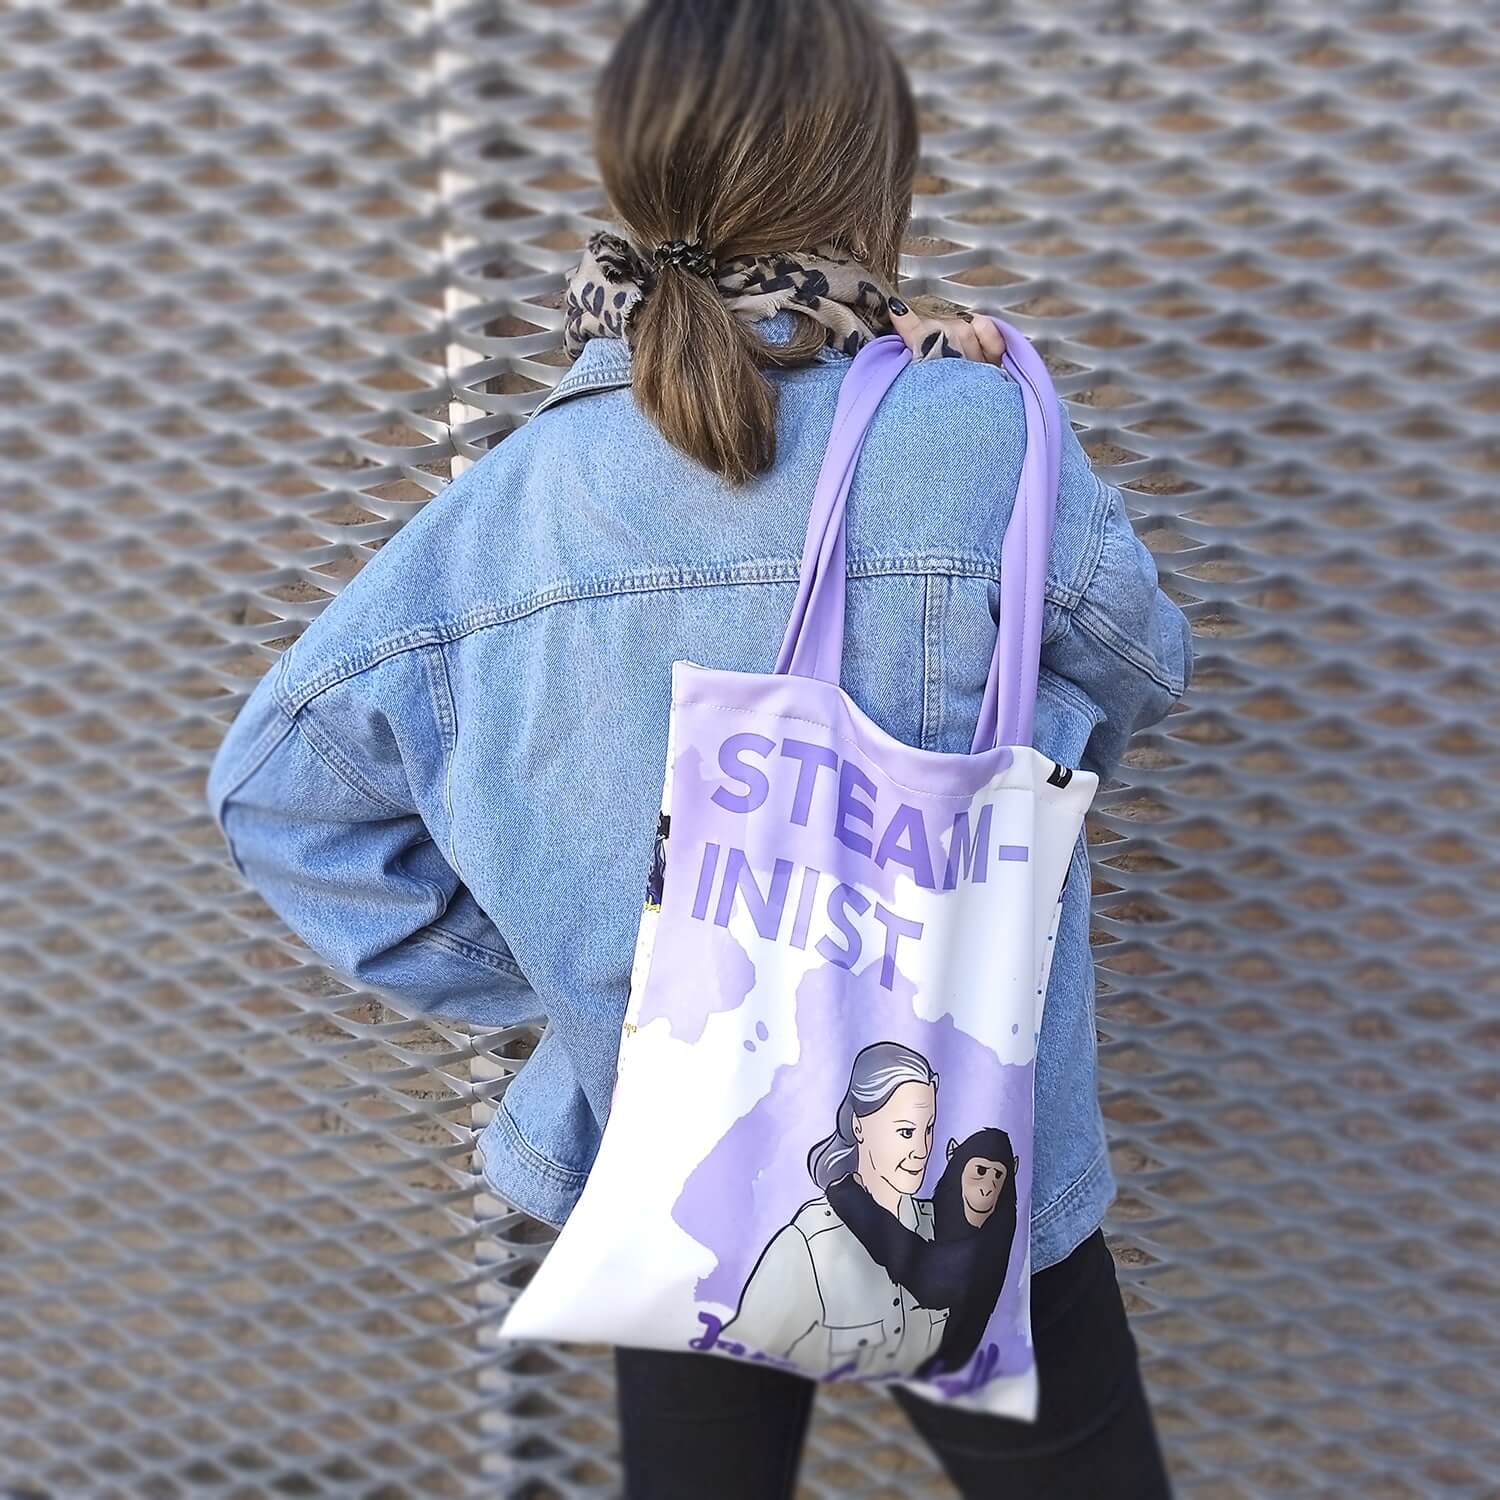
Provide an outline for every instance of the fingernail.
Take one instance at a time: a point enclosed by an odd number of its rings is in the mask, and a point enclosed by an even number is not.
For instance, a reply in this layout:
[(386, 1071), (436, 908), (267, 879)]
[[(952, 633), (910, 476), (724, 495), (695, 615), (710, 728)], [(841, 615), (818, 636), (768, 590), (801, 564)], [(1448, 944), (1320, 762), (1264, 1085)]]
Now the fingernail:
[(897, 297), (893, 296), (888, 299), (888, 305), (891, 312), (897, 315), (903, 315), (907, 314), (909, 310), (906, 304)]

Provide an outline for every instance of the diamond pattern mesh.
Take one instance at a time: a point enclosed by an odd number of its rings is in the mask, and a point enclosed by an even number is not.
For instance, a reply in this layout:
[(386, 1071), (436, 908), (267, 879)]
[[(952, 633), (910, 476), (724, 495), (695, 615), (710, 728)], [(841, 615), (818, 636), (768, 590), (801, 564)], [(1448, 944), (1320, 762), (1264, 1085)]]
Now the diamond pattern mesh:
[[(366, 0), (55, 0), (0, 9), (0, 457), (0, 1009), (0, 1486), (43, 1497), (605, 1496), (618, 1490), (605, 1351), (500, 1346), (492, 1329), (548, 1234), (478, 1191), (471, 1137), (532, 1039), (410, 1023), (330, 975), (236, 879), (202, 807), (202, 778), (224, 725), (278, 651), (455, 470), (520, 423), (557, 374), (560, 280), (602, 204), (587, 145), (588, 84), (625, 9), (620, 4)], [(1496, 276), (1500, 11), (1474, 0), (1047, 4), (884, 0), (922, 100), (926, 154), (906, 266), (912, 286), (1004, 314), (1039, 338), (1098, 466), (1130, 493), (1139, 529), (1194, 623), (1199, 669), (1186, 704), (1137, 742), (1091, 816), (1104, 1100), (1122, 1192), (1107, 1223), (1179, 1492), (1186, 1496), (1478, 1497), (1500, 1491), (1496, 1312), (1497, 679)], [(850, 1391), (822, 1399), (803, 1477), (807, 1497), (951, 1495), (887, 1401)]]

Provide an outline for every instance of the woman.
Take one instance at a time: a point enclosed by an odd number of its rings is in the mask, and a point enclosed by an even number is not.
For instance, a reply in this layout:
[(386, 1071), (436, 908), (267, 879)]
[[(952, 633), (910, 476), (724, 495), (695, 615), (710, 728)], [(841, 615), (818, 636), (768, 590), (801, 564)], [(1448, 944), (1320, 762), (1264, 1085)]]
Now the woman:
[[(257, 684), (226, 737), (209, 776), (208, 799), (237, 867), (308, 946), (360, 985), (378, 986), (407, 1010), (501, 1029), (546, 1019), (546, 1035), (504, 1093), (480, 1141), (486, 1178), (508, 1202), (559, 1225), (577, 1201), (606, 1117), (659, 804), (673, 660), (759, 672), (774, 662), (794, 593), (807, 516), (843, 373), (864, 341), (897, 328), (918, 355), (886, 396), (862, 450), (847, 509), (849, 587), (843, 687), (884, 730), (914, 746), (968, 751), (995, 640), (1000, 548), (1025, 440), (1019, 395), (978, 324), (915, 322), (894, 291), (919, 152), (915, 108), (900, 64), (857, 0), (649, 0), (624, 29), (604, 71), (597, 107), (597, 148), (619, 235), (594, 242), (570, 288), (566, 335), (575, 363), (533, 414), (390, 539)], [(1036, 1064), (1036, 1134), (1029, 1244), (1041, 1407), (1036, 1425), (984, 1418), (905, 1395), (898, 1398), (965, 1494), (1160, 1496), (1167, 1490), (1101, 1222), (1114, 1191), (1095, 1079), (1086, 848), (1080, 838), (1056, 935)], [(1185, 689), (1192, 663), (1188, 623), (1163, 592), (1118, 491), (1099, 483), (1065, 419), (1034, 744), (1051, 759), (1108, 777), (1135, 728), (1160, 720)], [(814, 1384), (792, 1373), (720, 1356), (619, 1351), (627, 1494), (767, 1499), (790, 1494)]]
[[(637, 246), (665, 246), (660, 274), (638, 300), (627, 269), (618, 281), (582, 272), (582, 324), (598, 298), (615, 306), (633, 347), (635, 399), (665, 440), (730, 482), (773, 469), (789, 391), (759, 371), (796, 368), (823, 344), (856, 353), (839, 306), (802, 318), (786, 346), (768, 351), (736, 316), (747, 292), (801, 281), (805, 309), (851, 280), (862, 290), (847, 299), (872, 330), (900, 332), (921, 360), (957, 354), (999, 362), (999, 351), (962, 337), (991, 327), (930, 323), (913, 337), (904, 303), (887, 295), (906, 226), (916, 159), (915, 112), (900, 65), (855, 0), (747, 0), (706, 7), (698, 0), (658, 0), (645, 6), (612, 50), (598, 92), (594, 142), (609, 200)], [(1043, 1399), (1036, 1427), (946, 1409), (897, 1390), (895, 1396), (966, 1496), (1165, 1496), (1167, 1481), (1109, 1251), (1095, 1222), (1058, 1255), (1033, 1265), (1032, 1318)], [(700, 1494), (704, 1472), (716, 1497), (789, 1497), (814, 1387), (785, 1371), (651, 1350), (619, 1350), (616, 1359), (628, 1495), (663, 1500)], [(1112, 538), (1132, 562), (1142, 658), (1165, 636), (1175, 645), (1182, 685), (1117, 717), (1110, 736), (1121, 748), (1133, 728), (1165, 713), (1191, 672), (1187, 625), (1160, 591), (1149, 554), (1128, 533), (1128, 519)], [(803, 1219), (832, 1209), (809, 1206), (771, 1241), (723, 1337), (751, 1331), (772, 1268), (803, 1286), (814, 1256)], [(831, 242), (859, 264), (859, 273), (788, 257), (781, 264), (762, 252)], [(1070, 1186), (1085, 1203), (1110, 1173), (1101, 1148)], [(1077, 1024), (1041, 1041), (1083, 1058), (1078, 982), (1071, 997)], [(698, 241), (718, 269), (702, 276), (671, 249)], [(1070, 1187), (1041, 1180), (1033, 1189), (1045, 1221)], [(935, 513), (927, 547), (962, 550), (973, 538), (946, 534)], [(1077, 493), (1059, 499), (1058, 538), (1084, 543), (1067, 518)], [(1100, 762), (1099, 745), (1076, 744), (1059, 757), (1066, 764)], [(1066, 1112), (1039, 1108), (1037, 1132), (1052, 1137)], [(973, 712), (954, 728), (954, 748), (967, 747)], [(1078, 675), (1093, 685), (1109, 647)], [(1075, 1066), (1071, 1086), (1092, 1092), (1093, 1077)], [(918, 482), (905, 490), (914, 503), (933, 499)], [(1085, 906), (1079, 968), (1088, 965)], [(917, 1232), (932, 1239), (930, 1207)], [(1060, 651), (1047, 665), (1068, 678)]]
[(879, 1042), (863, 1048), (855, 1058), (833, 1133), (810, 1152), (809, 1175), (826, 1196), (811, 1199), (768, 1243), (746, 1281), (736, 1314), (724, 1327), (719, 1338), (787, 1360), (819, 1378), (834, 1374), (912, 1374), (937, 1352), (946, 1326), (946, 1307), (926, 1306), (882, 1268), (831, 1208), (827, 1191), (842, 1178), (857, 1180), (879, 1218), (927, 1242), (933, 1238), (933, 1204), (917, 1199), (926, 1171), (937, 1108), (937, 1076), (924, 1056), (896, 1042)]

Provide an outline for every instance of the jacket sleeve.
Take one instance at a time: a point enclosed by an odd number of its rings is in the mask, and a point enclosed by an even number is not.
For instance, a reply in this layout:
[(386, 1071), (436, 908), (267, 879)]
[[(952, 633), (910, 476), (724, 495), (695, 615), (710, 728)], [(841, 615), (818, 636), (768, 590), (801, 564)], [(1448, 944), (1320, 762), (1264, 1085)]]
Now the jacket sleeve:
[(298, 937), (331, 967), (356, 984), (384, 990), (400, 1010), (499, 1028), (538, 1018), (541, 1007), (503, 938), (464, 885), (418, 808), (422, 782), (441, 775), (442, 748), (435, 721), (412, 695), (412, 680), (423, 676), (413, 650), (328, 688), (292, 713), (284, 706), (278, 690), (286, 656), (263, 677), (240, 710), (215, 756), (206, 787), (207, 802), (237, 870)]
[(1183, 611), (1160, 589), (1154, 556), (1134, 531), (1122, 491), (1099, 479), (1064, 410), (1058, 505), (1087, 513), (1086, 544), (1089, 553), (1072, 608), (1061, 611), (1062, 624), (1042, 644), (1041, 663), (1083, 689), (1103, 712), (1080, 757), (1080, 767), (1098, 774), (1102, 784), (1112, 773), (1135, 731), (1160, 721), (1185, 692), (1194, 671), (1191, 625)]

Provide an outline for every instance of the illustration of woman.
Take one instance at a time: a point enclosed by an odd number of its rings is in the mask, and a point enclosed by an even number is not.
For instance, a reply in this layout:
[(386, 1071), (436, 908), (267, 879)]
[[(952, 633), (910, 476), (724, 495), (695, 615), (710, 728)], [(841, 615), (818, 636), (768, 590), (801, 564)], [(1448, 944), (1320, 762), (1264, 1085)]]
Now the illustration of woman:
[(975, 1354), (1001, 1293), (1007, 1274), (1017, 1223), (1016, 1156), (1006, 1131), (989, 1127), (947, 1147), (947, 1164), (932, 1199), (933, 1234), (920, 1237), (892, 1219), (852, 1174), (830, 1185), (827, 1196), (831, 1206), (875, 1261), (922, 1304), (948, 1308), (947, 1328), (937, 1353), (915, 1373), (923, 1377), (960, 1370)]
[(832, 1133), (810, 1151), (808, 1172), (825, 1195), (807, 1202), (769, 1242), (746, 1281), (736, 1315), (723, 1328), (720, 1338), (794, 1363), (809, 1374), (910, 1375), (940, 1348), (947, 1317), (946, 1309), (924, 1307), (875, 1260), (830, 1205), (825, 1190), (841, 1178), (855, 1173), (877, 1211), (922, 1240), (933, 1238), (933, 1207), (918, 1199), (931, 1150), (937, 1103), (937, 1075), (924, 1057), (903, 1044), (880, 1041), (857, 1053)]

